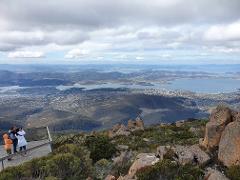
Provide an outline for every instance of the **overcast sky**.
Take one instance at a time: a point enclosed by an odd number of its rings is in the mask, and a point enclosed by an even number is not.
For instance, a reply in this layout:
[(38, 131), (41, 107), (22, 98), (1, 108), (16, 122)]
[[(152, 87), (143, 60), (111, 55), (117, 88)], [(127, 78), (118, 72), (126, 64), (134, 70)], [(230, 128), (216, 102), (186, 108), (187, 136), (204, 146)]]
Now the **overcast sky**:
[(0, 63), (115, 63), (119, 62), (126, 63), (175, 63), (179, 64), (194, 63), (240, 63), (240, 0), (47, 0), (0, 0)]

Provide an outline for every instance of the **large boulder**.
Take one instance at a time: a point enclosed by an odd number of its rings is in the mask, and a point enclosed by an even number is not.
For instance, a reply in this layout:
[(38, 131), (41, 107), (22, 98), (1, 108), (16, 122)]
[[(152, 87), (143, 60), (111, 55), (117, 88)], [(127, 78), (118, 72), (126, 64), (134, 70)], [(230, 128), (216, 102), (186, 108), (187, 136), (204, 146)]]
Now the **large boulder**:
[(126, 127), (127, 126), (122, 125), (121, 126), (115, 134), (115, 136), (123, 135), (127, 136), (131, 134), (130, 133)]
[(144, 124), (143, 120), (139, 117), (138, 117), (134, 120), (129, 120), (128, 123), (127, 127), (129, 131), (133, 131), (131, 132), (138, 130), (144, 130)]
[(189, 147), (189, 149), (192, 153), (193, 157), (193, 161), (197, 161), (196, 163), (200, 164), (198, 165), (203, 165), (207, 164), (210, 160), (210, 156), (199, 147), (199, 145), (193, 145)]
[(135, 121), (131, 119), (129, 120), (128, 121), (127, 128), (130, 129), (135, 129)]
[(108, 133), (109, 137), (114, 137), (116, 132), (121, 128), (121, 124), (117, 124), (115, 125), (114, 125), (110, 131)]
[(116, 180), (116, 177), (112, 175), (106, 175), (108, 176), (104, 179), (107, 180)]
[(139, 117), (138, 117), (134, 120), (129, 119), (131, 120), (129, 120), (127, 126), (126, 126), (122, 124), (118, 124), (114, 125), (112, 129), (108, 132), (108, 136), (111, 138), (113, 138), (113, 137), (122, 135), (126, 136), (130, 135), (130, 133), (135, 131), (138, 130), (144, 130), (144, 125), (143, 120)]
[(184, 126), (185, 120), (180, 120), (175, 122), (176, 127), (181, 127), (183, 124)]
[(232, 119), (233, 117), (233, 121), (240, 121), (240, 112), (232, 112), (232, 117), (233, 115)]
[(206, 124), (205, 135), (204, 139), (201, 145), (207, 149), (209, 150), (214, 149), (218, 147), (221, 136), (221, 135), (227, 124), (231, 122), (232, 120), (232, 113), (230, 108), (223, 106), (218, 106), (212, 113), (210, 117), (210, 121)]
[(117, 123), (119, 124), (117, 124), (112, 127), (112, 131), (114, 132), (118, 131), (121, 126), (121, 124)]
[(152, 166), (153, 165), (159, 161), (159, 158), (156, 157), (154, 153), (142, 153), (137, 155), (136, 159), (130, 168), (126, 177), (126, 178), (130, 179), (135, 177), (133, 176), (135, 176), (137, 172), (146, 167)]
[(133, 155), (132, 151), (122, 151), (119, 156), (118, 156), (114, 158), (113, 159), (113, 165), (119, 167), (124, 166), (122, 165), (126, 164), (132, 159)]
[(170, 153), (172, 151), (173, 153), (173, 151), (172, 147), (168, 146), (159, 146), (158, 148), (157, 146), (157, 151), (155, 155), (157, 155), (155, 156), (161, 159), (159, 160), (163, 160), (165, 155), (168, 153)]
[(130, 133), (127, 127), (126, 126), (121, 124), (121, 125), (114, 126), (112, 130), (109, 131), (109, 137), (111, 138), (116, 136), (120, 136), (121, 135), (126, 136), (130, 135)]
[(210, 158), (210, 156), (199, 147), (199, 145), (186, 146), (182, 146), (178, 145), (173, 147), (167, 146), (159, 146), (157, 149), (156, 156), (160, 158), (161, 160), (168, 154), (173, 156), (172, 158), (176, 160), (179, 163), (183, 165), (187, 164), (191, 164), (196, 163), (200, 165), (204, 165), (209, 162)]
[(194, 163), (193, 162), (193, 158), (194, 160), (193, 154), (190, 150), (189, 147), (185, 146), (181, 146), (177, 145), (174, 149), (173, 147), (174, 154), (175, 152), (176, 161), (177, 161), (181, 164), (183, 165), (188, 164)]
[(224, 165), (228, 167), (234, 165), (239, 165), (240, 163), (240, 122), (238, 121), (234, 121), (236, 122), (229, 123), (223, 132), (222, 135), (219, 146), (218, 158)]
[(226, 176), (219, 171), (211, 168), (208, 168), (204, 179), (207, 180), (229, 180)]
[(144, 130), (144, 124), (143, 120), (139, 117), (138, 116), (135, 120), (136, 124), (136, 127), (141, 130)]

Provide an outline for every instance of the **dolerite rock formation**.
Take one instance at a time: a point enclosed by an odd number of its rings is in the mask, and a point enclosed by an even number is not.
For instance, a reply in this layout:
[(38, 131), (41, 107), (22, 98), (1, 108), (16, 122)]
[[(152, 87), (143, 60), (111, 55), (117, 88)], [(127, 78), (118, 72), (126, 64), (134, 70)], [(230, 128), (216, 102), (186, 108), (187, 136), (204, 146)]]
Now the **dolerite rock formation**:
[(199, 145), (195, 144), (196, 145), (188, 146), (182, 146), (178, 145), (174, 146), (159, 146), (157, 149), (156, 156), (163, 160), (164, 156), (169, 152), (171, 151), (174, 155), (176, 162), (177, 162), (183, 165), (196, 163), (200, 165), (204, 165), (209, 162), (210, 158), (209, 155), (200, 148)]
[(144, 123), (142, 119), (138, 117), (134, 120), (129, 120), (127, 126), (126, 126), (122, 124), (118, 124), (114, 126), (113, 127), (108, 133), (109, 137), (111, 138), (117, 136), (123, 135), (126, 136), (130, 135), (130, 133), (135, 131), (138, 130), (144, 130)]
[(205, 131), (205, 136), (203, 141), (199, 144), (204, 147), (209, 151), (218, 150), (218, 158), (225, 166), (229, 167), (233, 165), (240, 165), (240, 112), (237, 112), (232, 110), (227, 107), (222, 106), (218, 106), (212, 113), (210, 117), (210, 121), (207, 123)]
[(159, 160), (160, 159), (156, 157), (154, 153), (141, 153), (137, 155), (136, 159), (130, 168), (127, 175), (123, 178), (126, 180), (127, 179), (131, 179), (135, 177), (136, 173), (140, 170), (150, 166), (152, 166), (158, 162)]
[(207, 149), (209, 150), (217, 148), (219, 144), (222, 132), (223, 132), (227, 124), (229, 123), (233, 120), (232, 115), (231, 109), (227, 108), (229, 107), (222, 106), (218, 106), (212, 113), (209, 121), (206, 125), (205, 136), (203, 141), (201, 145)]
[(129, 120), (128, 123), (127, 127), (130, 131), (134, 132), (132, 131), (140, 130), (144, 130), (144, 125), (143, 120), (139, 117), (138, 117), (134, 120)]
[(121, 124), (116, 124), (118, 125), (115, 125), (112, 129), (108, 131), (108, 135), (111, 139), (112, 138), (116, 136), (120, 136), (121, 135), (126, 136), (130, 135), (130, 132), (125, 125)]
[[(228, 179), (221, 170), (218, 165), (217, 166), (213, 165), (213, 164), (217, 155), (218, 160), (221, 161), (224, 166), (229, 167), (235, 165), (240, 165), (240, 112), (234, 111), (227, 107), (223, 106), (218, 106), (212, 113), (210, 116), (210, 121), (206, 124), (205, 131), (205, 135), (204, 139), (200, 144), (188, 145), (174, 145), (158, 146), (156, 154), (150, 153), (142, 153), (138, 154), (135, 160), (129, 169), (127, 174), (124, 176), (120, 176), (117, 180), (132, 180), (137, 178), (135, 175), (143, 169), (154, 165), (158, 162), (163, 160), (169, 157), (173, 163), (184, 165), (190, 165), (204, 167), (205, 173), (204, 179), (209, 180), (228, 180)], [(129, 132), (137, 130), (144, 130), (142, 119), (138, 119), (134, 121), (130, 120), (125, 130)], [(132, 153), (128, 152), (128, 148), (124, 148), (125, 150), (120, 156), (114, 159), (115, 164), (124, 164), (126, 160), (132, 157)], [(183, 126), (186, 121), (178, 121), (175, 125), (179, 127)], [(123, 125), (118, 125), (111, 130), (117, 132)], [(191, 127), (189, 131), (193, 133), (197, 131), (197, 127)], [(145, 138), (146, 142), (150, 140)], [(164, 126), (162, 123), (161, 127)]]
[(229, 123), (223, 132), (221, 138), (219, 145), (218, 159), (222, 162), (225, 166), (238, 165), (240, 164), (240, 123), (239, 121), (236, 121)]

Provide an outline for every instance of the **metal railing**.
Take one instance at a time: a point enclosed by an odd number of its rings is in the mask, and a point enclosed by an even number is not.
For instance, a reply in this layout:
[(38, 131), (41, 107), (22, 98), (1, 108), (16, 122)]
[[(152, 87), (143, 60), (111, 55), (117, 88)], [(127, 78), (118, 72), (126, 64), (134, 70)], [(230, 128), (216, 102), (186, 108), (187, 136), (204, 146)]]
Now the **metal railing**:
[(23, 151), (8, 155), (0, 158), (0, 161), (2, 166), (2, 170), (4, 170), (5, 166), (4, 165), (4, 161), (10, 159), (19, 155), (24, 156), (25, 153), (29, 152), (42, 147), (48, 145), (50, 145), (51, 153), (52, 151), (52, 138), (48, 127), (45, 127), (47, 131), (48, 137), (48, 141), (46, 142), (35, 146), (27, 149)]

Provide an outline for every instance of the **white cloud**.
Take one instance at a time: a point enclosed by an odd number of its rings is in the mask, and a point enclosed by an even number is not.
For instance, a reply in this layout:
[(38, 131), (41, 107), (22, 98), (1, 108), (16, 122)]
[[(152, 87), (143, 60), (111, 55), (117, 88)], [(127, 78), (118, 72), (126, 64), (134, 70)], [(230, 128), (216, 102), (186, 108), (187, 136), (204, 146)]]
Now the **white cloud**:
[(14, 51), (16, 52), (12, 52), (8, 53), (8, 57), (11, 58), (40, 58), (44, 57), (44, 53), (42, 52), (38, 52), (34, 51), (36, 52), (28, 51)]
[(78, 58), (84, 57), (89, 54), (89, 50), (83, 49), (73, 49), (69, 51), (65, 56), (65, 58), (75, 59)]
[(227, 25), (216, 25), (209, 28), (204, 35), (204, 39), (211, 41), (227, 41), (240, 40), (240, 21)]
[(144, 60), (144, 57), (142, 56), (138, 56), (134, 59), (139, 60)]

